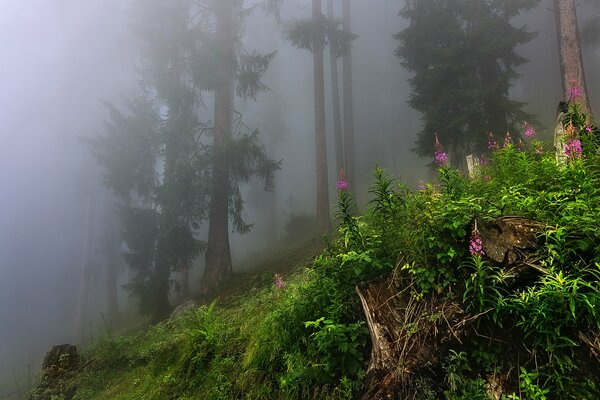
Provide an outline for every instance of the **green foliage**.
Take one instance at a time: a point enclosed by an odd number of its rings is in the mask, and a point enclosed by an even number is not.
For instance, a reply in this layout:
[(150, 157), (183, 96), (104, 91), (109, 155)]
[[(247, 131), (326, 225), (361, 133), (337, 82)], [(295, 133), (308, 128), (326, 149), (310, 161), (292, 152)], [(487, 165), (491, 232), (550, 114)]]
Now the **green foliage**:
[(446, 382), (448, 386), (448, 390), (444, 393), (447, 400), (484, 400), (488, 399), (485, 387), (485, 381), (480, 378), (471, 379), (466, 375), (471, 372), (466, 352), (457, 352), (451, 349), (445, 364)]
[(465, 280), (465, 287), (462, 300), (468, 311), (482, 312), (494, 308), (502, 297), (502, 286), (504, 278), (498, 269), (493, 267), (478, 255), (474, 255), (472, 258), (465, 260), (461, 266), (466, 269), (468, 274)]
[[(534, 150), (506, 146), (494, 152), (478, 178), (469, 180), (450, 167), (440, 168), (440, 180), (414, 192), (376, 168), (369, 212), (356, 216), (354, 200), (346, 190), (340, 188), (336, 213), (339, 235), (329, 238), (328, 248), (314, 258), (310, 266), (287, 278), (285, 288), (273, 286), (273, 279), (263, 279), (266, 286), (221, 306), (214, 303), (156, 326), (134, 338), (105, 338), (87, 353), (80, 398), (93, 399), (235, 399), (350, 399), (361, 391), (368, 348), (367, 332), (355, 286), (389, 275), (405, 290), (398, 294), (418, 306), (437, 299), (443, 305), (419, 314), (419, 324), (406, 324), (404, 333), (415, 336), (425, 324), (442, 322), (474, 335), (456, 336), (439, 349), (440, 368), (415, 371), (410, 383), (420, 398), (487, 399), (490, 376), (506, 376), (508, 388), (520, 391), (503, 397), (509, 399), (597, 399), (599, 380), (581, 335), (600, 333), (600, 232), (596, 229), (600, 204), (600, 157), (594, 131), (575, 106), (569, 107), (568, 119), (585, 143), (584, 158), (573, 158), (558, 164), (554, 156)], [(483, 241), (483, 254), (469, 252), (476, 221), (482, 225), (506, 215), (533, 218), (540, 232), (534, 248), (520, 249), (516, 267), (528, 270), (518, 277), (514, 268), (485, 255), (487, 242)], [(147, 243), (157, 240), (161, 217), (156, 213), (134, 211), (129, 217), (143, 228), (132, 237), (131, 257), (143, 264), (151, 259), (143, 256)], [(464, 310), (450, 318), (443, 313), (446, 303)], [(119, 378), (105, 372), (109, 369), (118, 373)]]
[(352, 376), (356, 376), (361, 373), (363, 365), (363, 357), (362, 350), (365, 345), (365, 339), (368, 332), (362, 321), (350, 324), (337, 324), (322, 317), (317, 320), (305, 322), (305, 327), (315, 331), (310, 335), (312, 346), (309, 347), (309, 352), (315, 352), (318, 357), (323, 361), (319, 366), (327, 377), (333, 377), (339, 374), (339, 371), (343, 371)]

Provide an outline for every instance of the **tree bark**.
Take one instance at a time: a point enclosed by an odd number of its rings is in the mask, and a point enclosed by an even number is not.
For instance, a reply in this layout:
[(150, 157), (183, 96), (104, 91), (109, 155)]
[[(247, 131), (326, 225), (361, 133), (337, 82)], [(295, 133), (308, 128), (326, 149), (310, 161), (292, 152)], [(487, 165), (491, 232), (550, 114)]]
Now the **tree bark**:
[(112, 218), (110, 222), (112, 225), (109, 230), (108, 245), (106, 259), (106, 279), (107, 301), (107, 313), (108, 321), (111, 325), (118, 321), (119, 314), (118, 293), (118, 270), (120, 255), (120, 244), (117, 226), (117, 222)]
[[(324, 50), (319, 41), (315, 41), (315, 45), (313, 51), (314, 77), (315, 117), (316, 168), (317, 202), (317, 213), (316, 213), (318, 233), (322, 234), (329, 231), (331, 227), (329, 208), (328, 179), (325, 118), (324, 83)], [(322, 16), (322, 4), (321, 0), (313, 0), (312, 5), (312, 16), (315, 21), (319, 20)]]
[(93, 250), (92, 252), (93, 242), (92, 234), (94, 222), (92, 214), (95, 207), (94, 201), (95, 197), (91, 191), (91, 175), (88, 170), (85, 176), (86, 181), (85, 185), (85, 202), (83, 232), (83, 238), (80, 269), (78, 299), (76, 305), (74, 332), (74, 340), (83, 343), (84, 337), (85, 319), (88, 302), (89, 292), (89, 279)]
[[(578, 102), (584, 107), (586, 112), (591, 113), (585, 79), (579, 33), (577, 22), (576, 7), (574, 0), (555, 0), (555, 11), (558, 39), (560, 64), (564, 98), (570, 100)], [(577, 98), (573, 98), (572, 88), (579, 88), (581, 95)]]
[(226, 148), (232, 134), (233, 84), (233, 66), (235, 38), (233, 12), (234, 7), (233, 0), (220, 0), (216, 2), (217, 36), (218, 48), (215, 99), (215, 124), (213, 136), (213, 156), (212, 184), (210, 202), (209, 229), (205, 258), (206, 264), (202, 284), (202, 293), (212, 293), (225, 281), (232, 277), (232, 269), (229, 239), (229, 215), (228, 204), (230, 189), (229, 164), (226, 152)]
[[(343, 69), (344, 125), (344, 148), (345, 170), (350, 191), (355, 191), (356, 187), (355, 170), (354, 139), (354, 121), (352, 71), (352, 50), (350, 45), (343, 56)], [(351, 19), (351, 4), (350, 0), (343, 0), (343, 31), (349, 34), (352, 34)]]
[[(344, 157), (343, 136), (341, 122), (340, 100), (339, 87), (338, 68), (337, 57), (332, 46), (329, 46), (330, 52), (330, 64), (332, 87), (333, 114), (334, 124), (335, 151), (336, 163), (336, 167), (337, 171), (344, 167), (345, 163)], [(333, 0), (327, 0), (328, 17), (333, 20), (335, 16)]]

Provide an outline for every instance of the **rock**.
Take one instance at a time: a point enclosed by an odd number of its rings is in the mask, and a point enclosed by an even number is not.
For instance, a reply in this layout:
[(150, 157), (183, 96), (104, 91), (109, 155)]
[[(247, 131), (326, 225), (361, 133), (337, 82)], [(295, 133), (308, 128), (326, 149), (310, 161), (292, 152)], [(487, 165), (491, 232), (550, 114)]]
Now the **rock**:
[(170, 316), (170, 320), (171, 319), (175, 318), (184, 313), (188, 311), (196, 309), (198, 306), (194, 300), (190, 300), (181, 304), (174, 309)]

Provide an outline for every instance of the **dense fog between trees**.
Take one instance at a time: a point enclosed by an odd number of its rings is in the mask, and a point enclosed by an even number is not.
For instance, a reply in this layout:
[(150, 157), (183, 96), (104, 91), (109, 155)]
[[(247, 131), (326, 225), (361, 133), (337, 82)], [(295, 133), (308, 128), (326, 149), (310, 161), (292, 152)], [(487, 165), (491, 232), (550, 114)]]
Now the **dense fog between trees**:
[[(112, 193), (102, 185), (103, 172), (82, 139), (102, 133), (109, 116), (104, 101), (119, 106), (136, 85), (137, 49), (131, 28), (131, 7), (126, 0), (73, 0), (28, 1), (5, 0), (0, 3), (0, 113), (2, 120), (0, 155), (0, 378), (11, 379), (11, 369), (22, 375), (29, 364), (35, 369), (51, 344), (94, 341), (106, 328), (107, 313), (104, 265), (108, 262), (117, 263), (118, 285), (128, 284), (132, 276), (119, 254), (111, 260), (108, 242), (120, 233)], [(270, 90), (258, 95), (256, 101), (236, 98), (235, 109), (244, 116), (245, 124), (260, 131), (259, 137), (272, 160), (281, 161), (281, 169), (275, 173), (275, 192), (264, 193), (261, 184), (251, 181), (240, 188), (246, 199), (245, 216), (254, 226), (248, 234), (230, 236), (234, 272), (245, 271), (280, 250), (280, 243), (306, 240), (302, 232), (286, 231), (286, 224), (301, 217), (314, 218), (315, 196), (313, 70), (311, 52), (296, 49), (283, 37), (287, 22), (310, 16), (310, 1), (288, 0), (281, 11), (282, 23), (258, 10), (247, 18), (243, 34), (244, 47), (264, 53), (278, 51), (263, 80)], [(408, 22), (398, 15), (405, 2), (397, 0), (353, 0), (353, 31), (358, 37), (353, 44), (356, 189), (359, 205), (365, 205), (373, 167), (378, 164), (413, 187), (431, 178), (430, 159), (421, 159), (412, 151), (422, 123), (420, 115), (407, 104), (411, 89), (407, 80), (411, 76), (394, 53), (399, 44), (393, 36), (408, 26)], [(539, 132), (549, 139), (555, 116), (555, 110), (562, 93), (552, 0), (544, 0), (530, 11), (513, 19), (513, 26), (525, 25), (538, 36), (516, 50), (530, 61), (516, 69), (522, 75), (513, 81), (510, 98), (528, 103), (525, 109), (536, 117), (546, 129)], [(328, 51), (325, 57), (325, 97), (330, 199), (335, 199), (337, 170), (335, 163)], [(591, 72), (598, 69), (598, 48), (585, 47), (584, 58), (592, 109), (598, 109), (600, 82)], [(121, 315), (136, 316), (137, 304), (119, 285), (118, 303)], [(190, 288), (197, 291), (205, 259), (201, 255), (190, 272)], [(598, 11), (591, 1), (579, 5), (580, 25)], [(336, 14), (341, 17), (341, 1), (336, 1)], [(206, 235), (204, 226), (198, 235)]]

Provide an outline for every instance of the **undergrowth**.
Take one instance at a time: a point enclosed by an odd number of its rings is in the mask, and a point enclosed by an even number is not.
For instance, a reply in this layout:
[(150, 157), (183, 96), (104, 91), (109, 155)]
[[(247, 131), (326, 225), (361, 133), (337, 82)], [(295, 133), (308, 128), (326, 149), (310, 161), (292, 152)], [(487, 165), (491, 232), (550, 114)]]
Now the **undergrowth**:
[[(214, 303), (159, 324), (133, 337), (107, 337), (86, 351), (84, 367), (76, 378), (76, 399), (352, 399), (361, 393), (370, 347), (369, 334), (355, 289), (356, 285), (394, 273), (412, 290), (413, 300), (436, 295), (459, 301), (465, 311), (480, 317), (471, 334), (463, 343), (453, 343), (443, 356), (440, 371), (445, 377), (434, 382), (428, 376), (414, 376), (414, 384), (424, 399), (489, 399), (489, 376), (504, 376), (504, 399), (598, 399), (598, 363), (582, 343), (581, 334), (598, 338), (600, 297), (600, 159), (596, 127), (588, 123), (575, 104), (567, 115), (569, 136), (582, 142), (583, 152), (557, 162), (554, 153), (542, 151), (543, 144), (534, 140), (527, 149), (507, 143), (503, 148), (493, 151), (488, 163), (479, 167), (476, 178), (468, 178), (445, 164), (440, 169), (439, 180), (415, 191), (376, 168), (369, 210), (363, 215), (353, 215), (354, 201), (342, 181), (336, 212), (339, 233), (306, 269), (260, 287), (224, 305)], [(535, 273), (520, 285), (501, 263), (491, 261), (480, 246), (477, 225), (508, 215), (529, 218), (542, 226), (536, 245), (525, 259)]]

